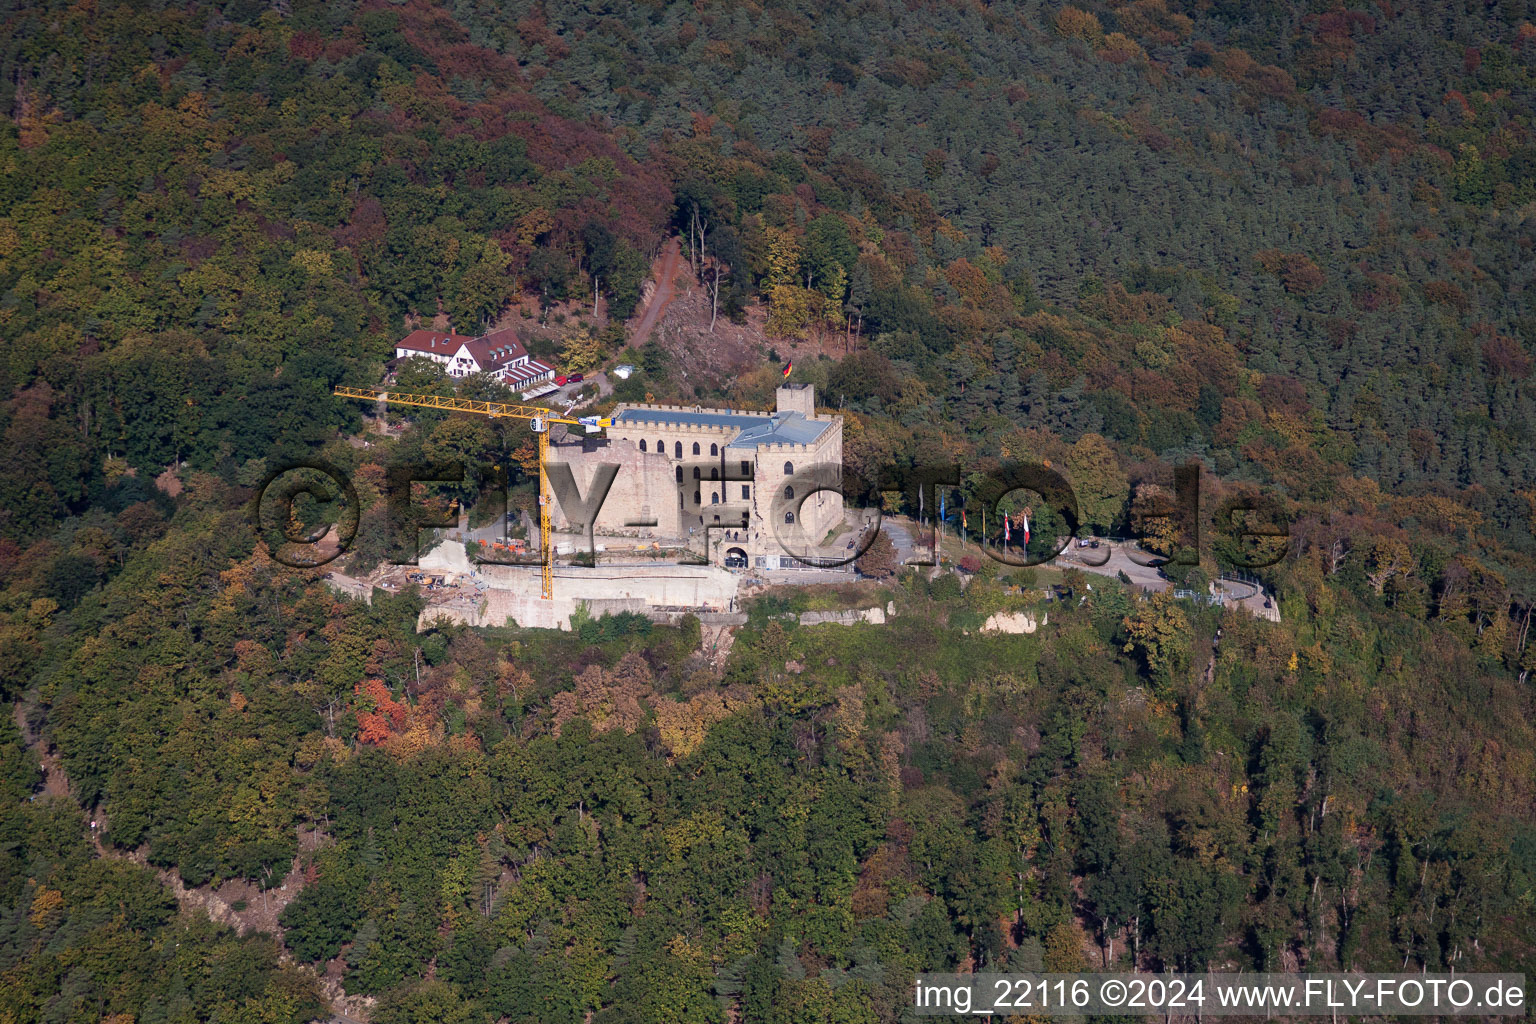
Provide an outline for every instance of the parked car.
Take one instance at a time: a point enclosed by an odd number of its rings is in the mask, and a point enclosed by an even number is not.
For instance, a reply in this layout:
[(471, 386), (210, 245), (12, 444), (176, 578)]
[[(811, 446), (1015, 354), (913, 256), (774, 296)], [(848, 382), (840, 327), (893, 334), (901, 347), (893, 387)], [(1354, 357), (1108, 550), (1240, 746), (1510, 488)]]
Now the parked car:
[(572, 374), (567, 377), (567, 383), (573, 384), (582, 382), (584, 379), (584, 374), (576, 373), (577, 374)]
[(726, 556), (724, 560), (724, 565), (726, 568), (739, 569), (743, 569), (747, 567), (747, 560), (745, 556)]
[(557, 375), (554, 379), (554, 383), (558, 386), (563, 387), (568, 383), (568, 377), (565, 375)]

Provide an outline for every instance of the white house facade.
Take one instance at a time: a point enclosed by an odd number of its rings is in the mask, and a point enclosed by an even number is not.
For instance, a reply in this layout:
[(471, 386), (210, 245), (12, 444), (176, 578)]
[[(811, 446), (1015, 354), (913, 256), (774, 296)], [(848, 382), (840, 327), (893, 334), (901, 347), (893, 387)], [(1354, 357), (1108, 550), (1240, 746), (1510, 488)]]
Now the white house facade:
[(553, 381), (554, 369), (531, 357), (526, 348), (510, 328), (477, 337), (460, 335), (450, 332), (421, 330), (413, 331), (398, 342), (395, 348), (396, 359), (425, 357), (444, 366), (450, 377), (463, 377), (482, 373), (496, 377), (516, 390), (523, 391)]

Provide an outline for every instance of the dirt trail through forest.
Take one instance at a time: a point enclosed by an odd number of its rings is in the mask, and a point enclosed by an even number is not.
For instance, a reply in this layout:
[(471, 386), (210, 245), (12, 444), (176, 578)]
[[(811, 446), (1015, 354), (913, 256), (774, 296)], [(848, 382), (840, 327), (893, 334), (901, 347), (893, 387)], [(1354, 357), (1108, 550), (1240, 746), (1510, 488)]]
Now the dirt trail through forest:
[(33, 737), (29, 731), (23, 704), (19, 700), (14, 707), (14, 720), (24, 742), (37, 758), (43, 777), (42, 789), (38, 796), (60, 796), (73, 799), (73, 795), (69, 782), (57, 757), (48, 747), (41, 737)]
[(66, 799), (77, 806), (90, 824), (90, 838), (97, 855), (103, 859), (126, 860), (152, 870), (183, 910), (198, 909), (215, 922), (233, 928), (237, 933), (264, 932), (273, 935), (278, 944), (280, 961), (296, 965), (315, 976), (333, 1009), (358, 1014), (365, 1020), (374, 1001), (371, 997), (347, 996), (337, 979), (317, 973), (310, 965), (296, 962), (285, 945), (278, 916), (306, 884), (303, 862), (329, 839), (320, 829), (299, 829), (298, 849), (280, 885), (265, 890), (243, 879), (226, 881), (216, 888), (211, 886), (187, 887), (176, 871), (150, 865), (147, 856), (147, 845), (131, 851), (103, 843), (100, 832), (107, 824), (104, 814), (81, 807), (59, 758), (42, 735), (30, 732), (22, 701), (14, 704), (13, 715), (24, 742), (37, 758), (44, 777), (40, 791), (33, 799), (53, 797)]
[(14, 705), (14, 718), (25, 742), (37, 758), (43, 773), (43, 783), (38, 798), (61, 797), (73, 802), (89, 820), (91, 840), (98, 856), (105, 859), (128, 860), (151, 869), (182, 906), (202, 908), (213, 921), (232, 927), (241, 934), (253, 931), (267, 931), (281, 940), (283, 932), (277, 920), (278, 913), (298, 894), (304, 883), (301, 860), (325, 842), (325, 836), (318, 830), (299, 830), (299, 851), (289, 866), (281, 885), (265, 890), (244, 880), (228, 880), (216, 889), (210, 886), (187, 887), (176, 872), (149, 864), (146, 847), (130, 850), (108, 845), (102, 841), (101, 834), (107, 824), (104, 813), (81, 807), (63, 767), (44, 737), (30, 733), (22, 703)]
[(653, 267), (653, 276), (656, 286), (644, 311), (633, 330), (628, 345), (636, 349), (643, 345), (673, 297), (675, 279), (680, 258), (679, 243), (677, 237), (671, 237), (664, 245), (662, 253)]

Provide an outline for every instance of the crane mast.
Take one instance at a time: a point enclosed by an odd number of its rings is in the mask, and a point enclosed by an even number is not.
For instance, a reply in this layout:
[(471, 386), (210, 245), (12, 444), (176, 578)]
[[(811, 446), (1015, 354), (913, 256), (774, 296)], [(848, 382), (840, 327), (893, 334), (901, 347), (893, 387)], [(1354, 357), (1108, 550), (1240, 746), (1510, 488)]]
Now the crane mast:
[(549, 444), (548, 439), (548, 422), (540, 419), (534, 419), (530, 425), (537, 437), (538, 455), (539, 494), (538, 498), (540, 518), (542, 598), (552, 600), (553, 593), (552, 570), (551, 516), (550, 511), (551, 493), (546, 470)]
[(553, 423), (584, 427), (591, 431), (610, 426), (611, 420), (597, 417), (561, 418), (544, 407), (416, 393), (393, 392), (380, 388), (360, 388), (337, 386), (332, 393), (338, 397), (361, 399), (384, 403), (461, 412), (498, 418), (512, 418), (528, 421), (537, 439), (541, 552), (541, 598), (547, 600), (553, 597), (551, 508), (553, 500), (546, 468), (549, 452), (549, 426)]

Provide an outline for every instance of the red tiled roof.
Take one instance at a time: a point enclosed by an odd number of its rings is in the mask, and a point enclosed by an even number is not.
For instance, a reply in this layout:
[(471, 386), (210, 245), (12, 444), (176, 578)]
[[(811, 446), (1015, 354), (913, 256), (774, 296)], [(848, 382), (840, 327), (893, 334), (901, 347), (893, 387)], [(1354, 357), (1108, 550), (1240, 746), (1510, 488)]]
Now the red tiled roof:
[(493, 347), (501, 347), (505, 346), (524, 347), (522, 339), (514, 328), (503, 328), (483, 335), (480, 340), (484, 340), (492, 343)]
[[(508, 364), (527, 356), (526, 348), (513, 329), (507, 328), (479, 337), (472, 337), (446, 332), (422, 330), (414, 331), (396, 343), (396, 348), (440, 356), (452, 356), (465, 346), (482, 371), (494, 373), (508, 368)], [(549, 372), (549, 367), (543, 367), (542, 372)]]
[(416, 330), (397, 342), (396, 348), (443, 356), (451, 356), (464, 344), (474, 340), (470, 337), (442, 331)]
[(468, 352), (472, 355), (483, 371), (493, 371), (527, 355), (527, 350), (510, 328), (477, 338), (468, 343)]

